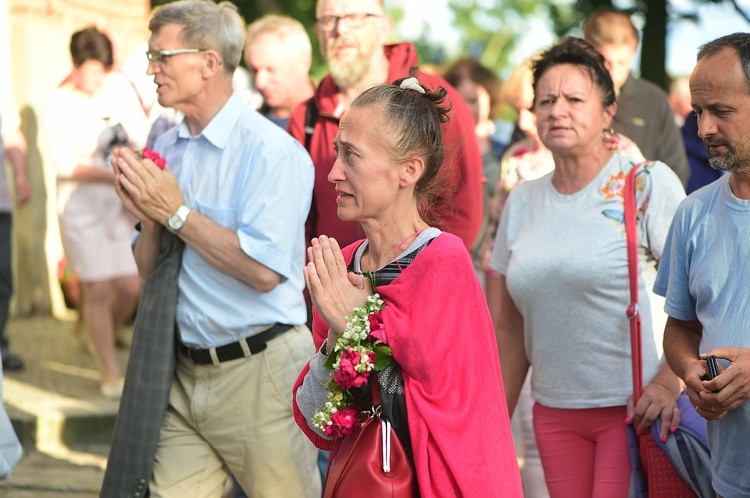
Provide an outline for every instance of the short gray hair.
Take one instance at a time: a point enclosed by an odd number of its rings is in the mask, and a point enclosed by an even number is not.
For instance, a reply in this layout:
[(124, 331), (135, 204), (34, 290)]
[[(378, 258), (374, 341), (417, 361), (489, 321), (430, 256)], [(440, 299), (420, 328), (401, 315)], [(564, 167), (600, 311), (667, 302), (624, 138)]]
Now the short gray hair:
[(711, 56), (716, 54), (725, 48), (733, 48), (738, 57), (745, 75), (748, 90), (750, 93), (750, 33), (738, 32), (733, 34), (723, 36), (714, 40), (707, 42), (699, 47), (697, 55), (697, 62), (706, 57)]
[(640, 40), (640, 36), (637, 29), (633, 24), (630, 15), (625, 12), (619, 10), (608, 8), (601, 8), (592, 12), (585, 20), (582, 28), (583, 34), (583, 38), (598, 49), (606, 45), (618, 45), (634, 43), (637, 46)]
[(274, 34), (284, 42), (290, 42), (299, 50), (301, 54), (308, 57), (312, 57), (312, 48), (309, 36), (303, 25), (297, 20), (287, 16), (273, 14), (269, 14), (257, 19), (248, 26), (246, 38), (246, 47), (250, 46), (255, 38), (264, 34)]
[(158, 7), (149, 23), (149, 28), (152, 33), (157, 33), (164, 25), (173, 24), (183, 26), (179, 36), (180, 40), (189, 48), (211, 49), (218, 51), (229, 74), (232, 74), (240, 62), (244, 45), (245, 24), (235, 5), (228, 1), (223, 1), (218, 4), (211, 0), (181, 0)]
[[(316, 17), (320, 15), (322, 0), (316, 0), (316, 5), (315, 9)], [(376, 0), (379, 8), (380, 8), (383, 13), (387, 12), (386, 11), (385, 6), (385, 0)], [(376, 14), (379, 12), (371, 12)]]

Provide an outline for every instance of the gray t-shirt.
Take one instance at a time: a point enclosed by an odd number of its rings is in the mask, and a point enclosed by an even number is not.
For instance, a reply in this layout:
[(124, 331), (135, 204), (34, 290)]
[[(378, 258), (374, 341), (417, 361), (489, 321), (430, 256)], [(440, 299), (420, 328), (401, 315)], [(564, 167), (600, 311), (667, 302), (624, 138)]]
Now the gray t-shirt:
[[(552, 174), (518, 186), (511, 193), (503, 213), (490, 267), (506, 277), (509, 292), (524, 319), (526, 353), (532, 365), (532, 395), (537, 402), (549, 407), (577, 409), (625, 405), (632, 391), (631, 360), (629, 325), (625, 312), (630, 300), (624, 219), (623, 190), (626, 176), (635, 163), (624, 156), (613, 154), (612, 158), (587, 186), (572, 195), (561, 195), (551, 183)], [(639, 292), (643, 326), (643, 350), (644, 382), (650, 381), (660, 367), (663, 324), (657, 328), (652, 321), (652, 303), (646, 288), (650, 289), (674, 212), (686, 194), (677, 176), (664, 163), (654, 162), (641, 167), (636, 179), (636, 195), (640, 269)]]

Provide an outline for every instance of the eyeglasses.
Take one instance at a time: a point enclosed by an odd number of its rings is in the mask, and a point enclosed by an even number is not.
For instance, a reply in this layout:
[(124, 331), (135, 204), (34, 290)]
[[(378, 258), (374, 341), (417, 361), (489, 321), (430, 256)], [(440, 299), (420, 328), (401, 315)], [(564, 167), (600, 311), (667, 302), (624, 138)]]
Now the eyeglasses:
[(145, 52), (147, 58), (149, 62), (157, 63), (162, 62), (170, 57), (177, 55), (191, 53), (197, 53), (206, 51), (206, 49), (175, 49), (171, 50), (163, 50), (149, 51)]
[(347, 26), (355, 29), (363, 27), (368, 19), (372, 17), (383, 17), (382, 15), (367, 13), (350, 13), (339, 16), (330, 15), (317, 18), (316, 22), (321, 30), (325, 33), (329, 33), (336, 29), (340, 21), (345, 21)]

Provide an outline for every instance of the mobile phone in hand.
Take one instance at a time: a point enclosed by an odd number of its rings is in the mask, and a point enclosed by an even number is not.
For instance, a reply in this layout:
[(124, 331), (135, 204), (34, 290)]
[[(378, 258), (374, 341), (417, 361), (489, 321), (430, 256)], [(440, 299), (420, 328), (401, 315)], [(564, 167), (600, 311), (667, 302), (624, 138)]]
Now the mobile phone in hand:
[(705, 376), (705, 380), (711, 380), (719, 374), (718, 369), (717, 361), (715, 356), (711, 355), (706, 357), (707, 371)]

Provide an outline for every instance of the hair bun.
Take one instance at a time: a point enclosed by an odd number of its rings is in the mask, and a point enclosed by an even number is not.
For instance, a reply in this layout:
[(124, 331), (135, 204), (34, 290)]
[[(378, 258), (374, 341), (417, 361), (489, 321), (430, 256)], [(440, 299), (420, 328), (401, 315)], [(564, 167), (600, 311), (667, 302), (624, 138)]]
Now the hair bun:
[(417, 78), (413, 77), (404, 79), (401, 83), (399, 88), (404, 89), (413, 90), (425, 95), (425, 90), (420, 84)]

